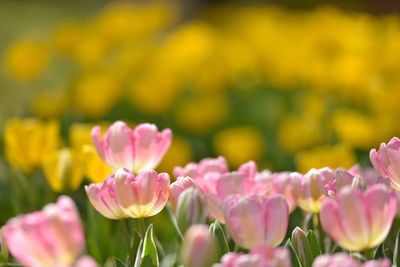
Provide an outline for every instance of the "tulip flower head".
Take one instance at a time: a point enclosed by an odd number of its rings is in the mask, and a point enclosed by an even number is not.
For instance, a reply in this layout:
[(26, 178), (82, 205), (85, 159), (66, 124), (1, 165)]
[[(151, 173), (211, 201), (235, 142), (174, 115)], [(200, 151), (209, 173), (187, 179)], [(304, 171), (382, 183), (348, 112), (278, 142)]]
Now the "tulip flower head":
[(326, 187), (334, 178), (332, 170), (329, 168), (322, 168), (320, 169), (312, 169), (304, 175), (304, 176), (298, 173), (292, 173), (291, 175), (293, 180), (294, 191), (297, 198), (298, 204), (300, 208), (308, 212), (317, 213), (319, 212), (321, 203), (327, 193)]
[(256, 195), (247, 196), (234, 195), (226, 198), (224, 206), (224, 215), (227, 228), (232, 238), (236, 244), (244, 248), (249, 249), (254, 247), (259, 244), (266, 244), (275, 247), (279, 245), (285, 236), (287, 230), (289, 217), (288, 210), (288, 206), (282, 195), (269, 198), (264, 198)]
[(116, 197), (115, 184), (116, 183), (115, 174), (111, 174), (107, 179), (100, 183), (94, 183), (85, 186), (85, 190), (89, 200), (93, 207), (100, 213), (105, 217), (111, 219), (120, 219), (130, 217), (126, 214), (125, 214), (122, 208), (119, 204)]
[(337, 195), (336, 199), (326, 198), (323, 202), (321, 207), (320, 218), (323, 229), (334, 241), (342, 247), (354, 251), (359, 251), (375, 247), (384, 241), (391, 227), (396, 210), (396, 199), (394, 195), (388, 187), (382, 184), (377, 184), (368, 188), (365, 192), (349, 187), (343, 188)]
[(215, 240), (209, 231), (208, 225), (197, 224), (190, 227), (186, 232), (184, 236), (185, 243), (182, 248), (181, 255), (181, 260), (184, 266), (189, 267), (206, 267), (210, 266), (217, 261), (218, 250), (218, 246)]
[(378, 172), (381, 176), (390, 178), (391, 185), (395, 190), (400, 191), (400, 139), (394, 136), (387, 144), (383, 143), (380, 146), (379, 150), (373, 149), (370, 152), (370, 159), (374, 167)]
[(170, 129), (166, 129), (161, 132), (159, 132), (156, 126), (152, 124), (140, 124), (132, 130), (126, 123), (119, 121), (115, 121), (108, 129), (103, 138), (101, 136), (101, 130), (100, 126), (94, 127), (92, 131), (92, 139), (98, 153), (103, 160), (113, 169), (125, 168), (135, 173), (138, 173), (144, 170), (152, 169), (156, 168), (170, 146), (172, 138), (172, 133)]
[(56, 204), (50, 204), (46, 206), (40, 211), (35, 212), (10, 219), (1, 231), (7, 247), (10, 252), (18, 262), (26, 266), (39, 267), (68, 266), (72, 266), (79, 255), (84, 251), (85, 245), (83, 230), (77, 208), (71, 199), (65, 196), (60, 196)]
[(312, 266), (313, 267), (387, 267), (391, 266), (391, 265), (390, 261), (386, 259), (382, 260), (374, 260), (368, 261), (363, 264), (361, 264), (355, 259), (351, 256), (345, 253), (336, 253), (338, 254), (330, 255), (328, 254), (319, 256), (316, 258)]
[(134, 174), (124, 169), (118, 169), (115, 174), (115, 186), (116, 198), (118, 203), (124, 212), (124, 213), (133, 218), (140, 218), (153, 216), (159, 213), (165, 206), (168, 200), (169, 194), (169, 187), (170, 179), (168, 173), (161, 173), (159, 174), (153, 170), (144, 171), (135, 176)]
[(172, 208), (175, 209), (179, 200), (180, 195), (187, 189), (191, 187), (194, 187), (195, 185), (194, 181), (188, 176), (181, 176), (177, 178), (175, 182), (171, 183), (170, 188), (170, 200)]
[(111, 219), (119, 219), (128, 217), (137, 218), (149, 217), (157, 214), (164, 208), (168, 200), (169, 194), (169, 175), (165, 173), (158, 174), (155, 170), (144, 171), (135, 176), (134, 174), (126, 169), (118, 169), (114, 174), (110, 176), (102, 183), (89, 185), (85, 187), (89, 199), (94, 208), (104, 216)]
[(258, 245), (258, 246), (250, 250), (248, 254), (236, 253), (231, 252), (226, 254), (222, 257), (221, 263), (212, 265), (215, 267), (237, 267), (241, 266), (262, 267), (270, 266), (279, 267), (291, 267), (290, 256), (289, 251), (285, 248), (273, 248), (266, 245)]
[(28, 173), (37, 168), (41, 167), (43, 159), (47, 154), (57, 150), (59, 143), (59, 124), (55, 121), (46, 122), (36, 119), (19, 119), (15, 118), (7, 121), (5, 125), (4, 133), (5, 143), (5, 151), (6, 157), (10, 164), (26, 173)]

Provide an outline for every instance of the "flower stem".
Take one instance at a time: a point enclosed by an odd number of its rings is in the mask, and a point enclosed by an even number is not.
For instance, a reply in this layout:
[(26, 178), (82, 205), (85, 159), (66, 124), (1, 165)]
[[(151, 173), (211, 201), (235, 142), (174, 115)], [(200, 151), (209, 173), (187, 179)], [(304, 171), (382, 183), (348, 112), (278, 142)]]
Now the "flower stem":
[(128, 258), (129, 266), (134, 266), (134, 261), (135, 257), (133, 249), (134, 237), (130, 238), (129, 228), (128, 227), (128, 219), (125, 219), (121, 221), (121, 223), (123, 234), (124, 235), (128, 251)]
[(322, 254), (325, 253), (325, 236), (324, 232), (322, 228), (322, 226), (319, 220), (318, 214), (314, 214), (313, 217), (313, 221), (314, 229), (317, 231), (321, 250)]
[(146, 231), (145, 218), (138, 218), (137, 221), (137, 231), (140, 237), (143, 239), (145, 235)]

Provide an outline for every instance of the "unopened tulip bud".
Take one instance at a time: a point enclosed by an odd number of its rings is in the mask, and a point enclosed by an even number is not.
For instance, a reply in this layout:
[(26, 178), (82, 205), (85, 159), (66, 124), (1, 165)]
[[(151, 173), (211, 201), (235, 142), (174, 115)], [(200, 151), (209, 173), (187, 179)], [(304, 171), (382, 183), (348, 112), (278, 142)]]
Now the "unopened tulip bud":
[(218, 261), (218, 253), (217, 244), (213, 237), (209, 231), (208, 225), (192, 225), (186, 232), (184, 238), (185, 241), (182, 248), (181, 255), (181, 261), (185, 267), (207, 267), (211, 266)]
[(206, 218), (202, 203), (201, 196), (198, 190), (194, 188), (188, 188), (180, 195), (176, 211), (177, 222), (179, 227), (182, 232), (185, 232), (190, 225), (204, 223)]

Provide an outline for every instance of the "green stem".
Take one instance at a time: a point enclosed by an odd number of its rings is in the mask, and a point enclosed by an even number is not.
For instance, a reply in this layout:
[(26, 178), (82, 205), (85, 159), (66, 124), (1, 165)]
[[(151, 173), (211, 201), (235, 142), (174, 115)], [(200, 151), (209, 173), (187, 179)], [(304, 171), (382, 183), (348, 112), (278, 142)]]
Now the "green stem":
[(319, 221), (318, 214), (314, 214), (313, 217), (313, 221), (314, 229), (316, 229), (318, 233), (319, 243), (321, 250), (322, 254), (326, 253), (325, 252), (325, 234), (322, 228), (322, 226)]
[(366, 259), (366, 261), (371, 260), (374, 258), (374, 249), (367, 249), (363, 251), (362, 254)]
[(121, 223), (123, 234), (124, 235), (128, 251), (129, 266), (134, 266), (134, 261), (135, 257), (133, 249), (133, 237), (131, 240), (128, 226), (128, 219), (125, 219), (121, 221)]
[(143, 239), (145, 235), (146, 231), (145, 218), (138, 218), (137, 221), (137, 229), (138, 227), (137, 231), (140, 237)]

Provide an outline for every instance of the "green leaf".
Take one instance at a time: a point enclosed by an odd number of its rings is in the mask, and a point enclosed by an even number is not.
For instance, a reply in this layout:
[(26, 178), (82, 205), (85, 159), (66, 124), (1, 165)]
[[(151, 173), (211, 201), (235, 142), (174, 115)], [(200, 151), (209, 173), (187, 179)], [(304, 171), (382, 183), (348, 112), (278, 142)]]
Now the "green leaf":
[(311, 267), (313, 262), (314, 257), (305, 232), (300, 228), (296, 227), (292, 233), (291, 243), (294, 250), (300, 262), (302, 267)]
[(291, 256), (291, 261), (292, 265), (290, 266), (295, 267), (301, 267), (301, 266), (300, 262), (298, 258), (290, 241), (288, 238), (285, 244), (285, 249), (286, 247), (289, 251)]
[(318, 240), (314, 232), (315, 231), (309, 230), (307, 233), (307, 239), (313, 256), (313, 260), (317, 257), (322, 254), (321, 251), (320, 245)]
[(137, 252), (135, 260), (134, 267), (140, 267), (141, 265), (141, 256), (143, 248), (143, 240), (142, 238), (137, 249)]
[(229, 252), (231, 252), (230, 251), (227, 239), (224, 231), (222, 227), (218, 221), (214, 221), (210, 226), (209, 230), (210, 232), (217, 241), (218, 243), (220, 255), (221, 256)]
[(156, 245), (154, 241), (153, 234), (153, 225), (151, 224), (147, 230), (144, 239), (143, 244), (143, 248), (141, 256), (141, 264), (140, 266), (150, 267), (159, 266), (159, 262)]
[(127, 267), (127, 265), (121, 260), (115, 257), (113, 258), (114, 260), (115, 267)]
[(400, 246), (399, 244), (400, 240), (399, 242), (400, 236), (400, 230), (399, 230), (396, 237), (394, 252), (393, 258), (393, 262), (395, 265), (396, 266), (400, 266)]

